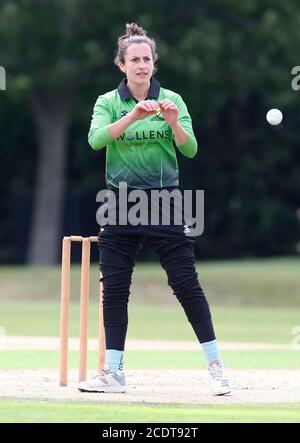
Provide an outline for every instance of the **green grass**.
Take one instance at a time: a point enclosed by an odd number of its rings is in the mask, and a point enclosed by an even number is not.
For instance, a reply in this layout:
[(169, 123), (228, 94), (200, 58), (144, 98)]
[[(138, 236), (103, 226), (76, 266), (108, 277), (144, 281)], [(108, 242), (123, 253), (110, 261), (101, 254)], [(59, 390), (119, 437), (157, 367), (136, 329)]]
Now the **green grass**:
[[(126, 369), (156, 369), (161, 368), (196, 369), (205, 367), (205, 365), (202, 353), (199, 348), (199, 352), (195, 351), (126, 351)], [(238, 368), (285, 369), (299, 369), (299, 351), (287, 350), (241, 350), (231, 351), (222, 351), (222, 356), (228, 368)], [(0, 369), (58, 369), (59, 365), (59, 351), (7, 351), (2, 350), (0, 353)], [(78, 368), (79, 357), (79, 353), (75, 351), (70, 351), (69, 356), (69, 368)], [(97, 351), (90, 351), (88, 358), (88, 367), (92, 369), (97, 367)]]
[(300, 404), (260, 405), (237, 405), (190, 407), (192, 406), (171, 406), (167, 405), (161, 406), (151, 405), (147, 406), (141, 405), (108, 404), (102, 405), (63, 403), (50, 403), (31, 401), (5, 401), (0, 401), (0, 422), (13, 423), (25, 422), (44, 423), (62, 422), (77, 423), (123, 423), (212, 423), (232, 422), (236, 423), (240, 422), (249, 423), (270, 422), (291, 423), (300, 421)]
[[(200, 281), (211, 307), (216, 331), (219, 341), (292, 344), (292, 327), (300, 325), (298, 309), (300, 296), (299, 257), (289, 258), (246, 260), (232, 260), (197, 263)], [(2, 399), (0, 403), (0, 422), (97, 422), (101, 423), (158, 422), (170, 423), (187, 422), (300, 422), (300, 404), (199, 406), (163, 405), (55, 403), (51, 402)], [(44, 268), (16, 266), (12, 267), (0, 267), (0, 327), (9, 335), (59, 336), (60, 266)], [(195, 340), (191, 327), (167, 284), (165, 273), (158, 264), (137, 264), (134, 274), (129, 312), (129, 323), (128, 338), (156, 340)], [(239, 350), (221, 352), (228, 368), (286, 369), (299, 367), (299, 351), (287, 350)], [(202, 353), (194, 351), (127, 351), (126, 364), (127, 369), (142, 368), (201, 368), (205, 366)], [(55, 351), (2, 351), (0, 353), (0, 368), (5, 369), (59, 369), (59, 354)], [(80, 266), (72, 266), (71, 283), (71, 301), (70, 336), (78, 337), (79, 311)], [(91, 301), (89, 323), (89, 337), (97, 337), (98, 309), (97, 303), (99, 271), (94, 264), (91, 270)], [(78, 352), (70, 351), (69, 368), (78, 368)], [(97, 353), (93, 351), (89, 353), (89, 368), (96, 367)]]
[[(257, 307), (230, 307), (224, 308), (211, 306), (217, 336), (220, 341), (243, 342), (291, 343), (293, 327), (300, 324), (298, 310), (292, 309)], [(128, 338), (137, 339), (160, 340), (195, 340), (193, 332), (180, 305), (168, 306), (140, 305), (133, 302), (129, 306), (129, 321)], [(2, 301), (0, 315), (0, 326), (4, 328), (7, 335), (59, 336), (59, 303), (34, 301), (12, 302)], [(78, 337), (79, 331), (79, 305), (77, 302), (72, 304), (70, 316), (70, 336)], [(97, 337), (98, 307), (95, 303), (90, 305), (89, 326), (89, 337)]]
[[(295, 257), (292, 258), (280, 258), (245, 260), (233, 260), (206, 262), (197, 262), (197, 268), (201, 283), (211, 303), (217, 306), (279, 306), (283, 307), (298, 306), (300, 291), (299, 266), (300, 259)], [(0, 299), (19, 300), (25, 299), (54, 301), (58, 301), (60, 290), (60, 266), (47, 267), (1, 266), (0, 271)], [(164, 272), (158, 263), (152, 263), (146, 264), (138, 263), (133, 274), (132, 296), (137, 303), (170, 304), (175, 303), (174, 297), (167, 285), (167, 280)], [(76, 264), (72, 269), (71, 279), (72, 283), (72, 299), (78, 299), (80, 283), (80, 267)], [(91, 271), (91, 297), (95, 300), (97, 296), (98, 277), (99, 273), (97, 265), (93, 265)]]

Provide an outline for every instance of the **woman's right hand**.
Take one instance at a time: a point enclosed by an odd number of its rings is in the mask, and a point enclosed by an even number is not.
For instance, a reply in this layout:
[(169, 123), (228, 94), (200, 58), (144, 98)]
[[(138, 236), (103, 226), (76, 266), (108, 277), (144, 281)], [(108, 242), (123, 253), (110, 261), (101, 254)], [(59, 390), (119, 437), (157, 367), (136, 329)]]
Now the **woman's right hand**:
[(159, 108), (159, 106), (157, 102), (153, 100), (145, 100), (137, 103), (133, 110), (131, 112), (131, 116), (133, 120), (134, 121), (141, 120), (151, 115), (156, 114)]

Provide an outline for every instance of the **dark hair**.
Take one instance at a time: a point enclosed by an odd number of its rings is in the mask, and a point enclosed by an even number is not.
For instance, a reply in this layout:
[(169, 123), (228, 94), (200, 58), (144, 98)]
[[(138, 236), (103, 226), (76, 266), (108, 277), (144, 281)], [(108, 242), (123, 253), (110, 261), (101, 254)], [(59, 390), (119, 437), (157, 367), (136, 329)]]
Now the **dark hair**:
[(130, 45), (138, 43), (146, 43), (150, 46), (152, 54), (154, 65), (154, 73), (158, 72), (155, 64), (158, 58), (158, 54), (156, 52), (156, 45), (155, 41), (147, 36), (147, 32), (141, 27), (140, 27), (135, 23), (128, 24), (127, 22), (125, 34), (118, 38), (118, 47), (116, 52), (116, 56), (114, 60), (115, 65), (119, 66), (119, 63), (125, 63), (125, 55), (127, 50)]

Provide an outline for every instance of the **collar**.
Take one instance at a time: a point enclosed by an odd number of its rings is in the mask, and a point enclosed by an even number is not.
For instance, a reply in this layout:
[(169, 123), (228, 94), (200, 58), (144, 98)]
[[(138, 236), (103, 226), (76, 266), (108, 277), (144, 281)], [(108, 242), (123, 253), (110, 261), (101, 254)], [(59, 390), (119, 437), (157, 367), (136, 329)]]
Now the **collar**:
[[(122, 100), (127, 100), (133, 98), (134, 98), (131, 93), (127, 86), (127, 79), (123, 79), (122, 81), (117, 88), (120, 96)], [(151, 77), (150, 83), (150, 87), (149, 91), (148, 96), (147, 98), (151, 97), (152, 98), (157, 99), (159, 95), (160, 89), (160, 83), (153, 77)]]

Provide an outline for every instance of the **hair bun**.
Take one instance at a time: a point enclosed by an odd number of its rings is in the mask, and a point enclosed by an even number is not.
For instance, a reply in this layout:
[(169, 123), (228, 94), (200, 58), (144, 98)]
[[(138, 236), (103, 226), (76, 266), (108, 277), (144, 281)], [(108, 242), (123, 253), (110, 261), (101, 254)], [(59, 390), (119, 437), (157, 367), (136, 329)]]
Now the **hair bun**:
[(130, 24), (126, 24), (126, 34), (129, 38), (131, 36), (138, 35), (143, 36), (147, 34), (147, 32), (141, 27), (139, 27), (136, 23), (132, 23)]
[(146, 36), (147, 34), (147, 32), (141, 27), (140, 27), (135, 23), (127, 23), (126, 25), (126, 29), (125, 34), (118, 39), (118, 41), (121, 41), (127, 38), (129, 38), (133, 36)]

